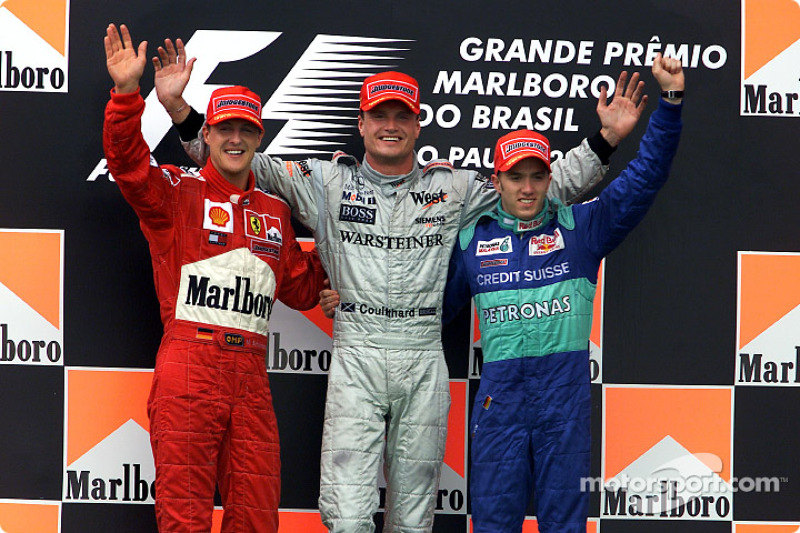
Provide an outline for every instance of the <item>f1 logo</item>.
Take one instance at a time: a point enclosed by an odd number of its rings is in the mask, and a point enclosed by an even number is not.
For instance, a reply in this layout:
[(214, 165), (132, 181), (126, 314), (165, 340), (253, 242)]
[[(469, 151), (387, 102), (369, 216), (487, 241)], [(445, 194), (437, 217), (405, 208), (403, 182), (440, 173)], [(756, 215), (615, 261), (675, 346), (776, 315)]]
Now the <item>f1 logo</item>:
[[(275, 120), (286, 122), (263, 151), (267, 153), (301, 158), (326, 153), (333, 153), (338, 145), (328, 139), (309, 134), (310, 129), (342, 126), (335, 121), (329, 122), (317, 115), (327, 115), (331, 104), (338, 104), (342, 96), (328, 94), (331, 83), (341, 83), (341, 63), (349, 63), (366, 76), (382, 67), (366, 67), (362, 61), (366, 58), (403, 60), (396, 45), (405, 39), (381, 39), (352, 36), (317, 35), (299, 57), (280, 85), (262, 105), (262, 119)], [(184, 99), (197, 110), (204, 110), (211, 93), (220, 86), (206, 83), (219, 64), (238, 61), (254, 55), (272, 44), (283, 32), (272, 32), (219, 30), (197, 30), (186, 43), (186, 56), (198, 58), (193, 67), (192, 77), (184, 92)], [(146, 98), (146, 108), (142, 118), (143, 136), (152, 151), (168, 133), (173, 122), (157, 100), (153, 90)], [(360, 80), (348, 80), (340, 92), (352, 94), (353, 101), (357, 103)], [(92, 181), (108, 175), (106, 162), (103, 158), (86, 179)], [(314, 103), (310, 103), (304, 94), (314, 94)], [(352, 127), (352, 133), (344, 132), (343, 136), (354, 135), (356, 128)], [(355, 118), (356, 108), (354, 103), (353, 114)]]

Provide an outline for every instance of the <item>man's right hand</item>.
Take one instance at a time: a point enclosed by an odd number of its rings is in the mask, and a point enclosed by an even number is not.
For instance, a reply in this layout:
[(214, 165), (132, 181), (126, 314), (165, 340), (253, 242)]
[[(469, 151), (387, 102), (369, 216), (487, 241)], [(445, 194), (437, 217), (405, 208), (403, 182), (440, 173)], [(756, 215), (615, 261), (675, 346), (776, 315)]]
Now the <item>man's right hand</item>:
[[(320, 306), (324, 314), (328, 318), (334, 318), (335, 312), (335, 308), (339, 305), (340, 301), (338, 292), (329, 288), (324, 288), (320, 293)], [(326, 278), (325, 283), (326, 287), (330, 287), (330, 282)]]
[(119, 32), (114, 24), (109, 24), (104, 41), (108, 71), (115, 85), (115, 93), (122, 94), (135, 92), (139, 86), (139, 82), (143, 73), (146, 62), (145, 54), (146, 54), (147, 41), (143, 41), (139, 44), (138, 49), (134, 48), (130, 34), (126, 25), (122, 24)]
[(173, 46), (171, 39), (165, 39), (163, 47), (158, 46), (158, 57), (153, 57), (152, 61), (155, 69), (155, 87), (158, 100), (168, 112), (174, 123), (179, 124), (185, 120), (189, 113), (190, 109), (183, 97), (183, 92), (189, 81), (194, 63), (196, 58), (187, 59), (183, 41), (179, 37)]

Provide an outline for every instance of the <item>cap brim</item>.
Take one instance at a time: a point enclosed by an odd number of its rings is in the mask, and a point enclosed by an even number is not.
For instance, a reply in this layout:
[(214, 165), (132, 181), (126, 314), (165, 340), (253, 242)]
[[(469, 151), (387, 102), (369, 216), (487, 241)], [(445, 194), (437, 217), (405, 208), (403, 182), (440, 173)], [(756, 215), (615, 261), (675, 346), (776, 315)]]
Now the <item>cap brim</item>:
[(410, 101), (401, 97), (395, 96), (387, 96), (383, 97), (376, 98), (361, 105), (360, 108), (363, 111), (368, 111), (380, 104), (387, 101), (398, 101), (404, 104), (415, 114), (419, 114), (420, 110), (414, 106), (414, 104)]
[(551, 171), (551, 167), (550, 162), (543, 157), (539, 154), (531, 152), (523, 152), (511, 158), (498, 167), (495, 168), (496, 172), (505, 172), (511, 169), (515, 165), (521, 161), (528, 158), (534, 158), (544, 162), (549, 172)]
[(206, 121), (210, 125), (214, 125), (228, 120), (239, 119), (247, 121), (257, 126), (262, 133), (264, 132), (264, 128), (262, 122), (250, 115), (237, 113), (233, 112), (229, 113), (223, 112)]

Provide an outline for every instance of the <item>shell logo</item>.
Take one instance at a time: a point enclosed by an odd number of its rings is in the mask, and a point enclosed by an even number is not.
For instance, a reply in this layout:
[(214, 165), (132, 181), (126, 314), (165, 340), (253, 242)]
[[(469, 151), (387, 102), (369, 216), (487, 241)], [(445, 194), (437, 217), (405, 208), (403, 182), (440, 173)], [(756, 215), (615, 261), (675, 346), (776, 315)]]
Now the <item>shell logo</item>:
[(213, 207), (209, 212), (209, 216), (213, 224), (219, 226), (224, 227), (230, 220), (230, 216), (223, 208), (219, 207)]

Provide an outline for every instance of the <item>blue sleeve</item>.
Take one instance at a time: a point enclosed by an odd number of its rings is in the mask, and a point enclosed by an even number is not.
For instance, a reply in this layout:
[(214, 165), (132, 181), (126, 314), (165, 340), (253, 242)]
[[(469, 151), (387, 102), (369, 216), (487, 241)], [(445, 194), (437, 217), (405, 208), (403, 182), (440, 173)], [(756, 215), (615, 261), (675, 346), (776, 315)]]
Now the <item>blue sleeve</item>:
[(442, 323), (447, 324), (453, 320), (458, 315), (460, 311), (470, 300), (471, 296), (467, 273), (464, 263), (461, 250), (457, 240), (451, 255), (445, 292), (442, 311)]
[(673, 158), (677, 150), (682, 125), (681, 120), (681, 104), (675, 105), (660, 99), (659, 106), (650, 118), (647, 129), (641, 141), (637, 155), (608, 187), (602, 191), (597, 200), (577, 207), (576, 213), (588, 217), (588, 223), (580, 225), (587, 228), (585, 236), (587, 246), (598, 259), (604, 257), (620, 244), (632, 229), (640, 223), (653, 203), (657, 194), (666, 182)]

